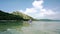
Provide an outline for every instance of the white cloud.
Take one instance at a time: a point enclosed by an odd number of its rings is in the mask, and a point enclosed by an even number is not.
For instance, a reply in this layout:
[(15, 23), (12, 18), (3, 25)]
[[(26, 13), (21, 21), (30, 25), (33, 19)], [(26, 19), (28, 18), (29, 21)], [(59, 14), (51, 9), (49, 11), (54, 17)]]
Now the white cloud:
[(43, 5), (43, 0), (38, 0), (40, 1), (35, 0), (32, 4), (34, 8), (43, 8), (42, 3)]
[(33, 13), (37, 12), (36, 9), (32, 8), (26, 8), (26, 12), (24, 13)]
[(42, 0), (37, 0), (39, 1), (35, 0), (36, 1), (32, 2), (33, 7), (31, 8), (26, 8), (26, 10), (25, 11), (21, 10), (20, 11), (25, 13), (26, 14), (35, 18), (40, 18), (38, 19), (43, 18), (56, 19), (60, 17), (58, 15), (57, 17), (55, 16), (59, 14), (50, 9), (46, 10), (48, 9), (43, 8), (43, 5), (44, 1)]

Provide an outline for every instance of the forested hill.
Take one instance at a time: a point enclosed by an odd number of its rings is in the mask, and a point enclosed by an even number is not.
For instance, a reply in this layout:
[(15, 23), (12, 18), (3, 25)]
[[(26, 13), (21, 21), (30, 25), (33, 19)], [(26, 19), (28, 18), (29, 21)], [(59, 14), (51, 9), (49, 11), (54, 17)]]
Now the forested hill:
[(25, 20), (26, 20), (33, 19), (31, 20), (35, 19), (30, 16), (23, 13), (19, 11), (15, 11), (13, 12), (12, 13), (12, 14), (20, 16)]
[(0, 9), (0, 20), (22, 20), (23, 18), (17, 15), (10, 14), (2, 11)]
[[(18, 13), (17, 12), (13, 13), (9, 13), (3, 12), (1, 9), (0, 12), (0, 20), (25, 20), (34, 19), (32, 17), (25, 15), (21, 13)], [(17, 13), (17, 16), (16, 14), (14, 13)], [(23, 15), (23, 16), (22, 17), (22, 15)], [(24, 17), (26, 18), (23, 18)], [(26, 19), (27, 18), (29, 19)]]

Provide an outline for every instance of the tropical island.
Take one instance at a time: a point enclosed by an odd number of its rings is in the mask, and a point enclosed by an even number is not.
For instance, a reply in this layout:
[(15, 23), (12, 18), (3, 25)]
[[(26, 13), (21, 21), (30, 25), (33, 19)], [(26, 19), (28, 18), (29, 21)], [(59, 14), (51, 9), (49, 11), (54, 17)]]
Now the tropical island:
[(22, 20), (26, 21), (30, 19), (34, 20), (33, 19), (33, 18), (29, 16), (18, 11), (13, 12), (11, 13), (7, 13), (1, 10), (0, 11), (0, 20)]
[(21, 12), (17, 11), (11, 12), (13, 13), (8, 13), (1, 10), (0, 11), (0, 21), (5, 21), (3, 20), (8, 21), (6, 20), (10, 21), (8, 20), (17, 21), (15, 20), (24, 21), (28, 21), (30, 19), (34, 21), (60, 21), (60, 20), (56, 20), (48, 19), (35, 19), (32, 17)]

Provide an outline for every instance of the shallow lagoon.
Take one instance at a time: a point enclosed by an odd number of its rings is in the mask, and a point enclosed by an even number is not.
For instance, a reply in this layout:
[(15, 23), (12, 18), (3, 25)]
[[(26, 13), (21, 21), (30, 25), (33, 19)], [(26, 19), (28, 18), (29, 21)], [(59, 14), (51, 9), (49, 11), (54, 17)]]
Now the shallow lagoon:
[(26, 21), (22, 21), (24, 22), (15, 22), (17, 23), (13, 22), (12, 21), (12, 25), (11, 23), (3, 24), (0, 23), (0, 34), (60, 34), (60, 21), (32, 21), (32, 23), (30, 24)]

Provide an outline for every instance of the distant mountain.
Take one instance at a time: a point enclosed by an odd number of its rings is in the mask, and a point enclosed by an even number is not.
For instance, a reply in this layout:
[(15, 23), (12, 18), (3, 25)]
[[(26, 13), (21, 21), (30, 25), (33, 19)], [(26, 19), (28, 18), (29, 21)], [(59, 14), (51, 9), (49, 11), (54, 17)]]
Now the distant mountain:
[(35, 21), (53, 21), (50, 19), (35, 19)]
[(50, 19), (40, 19), (40, 21), (53, 21)]
[(12, 14), (20, 16), (25, 20), (33, 19), (32, 20), (34, 19), (32, 17), (27, 15), (23, 13), (18, 11), (14, 11)]
[(35, 19), (35, 21), (60, 21), (60, 20), (56, 20), (48, 19)]

